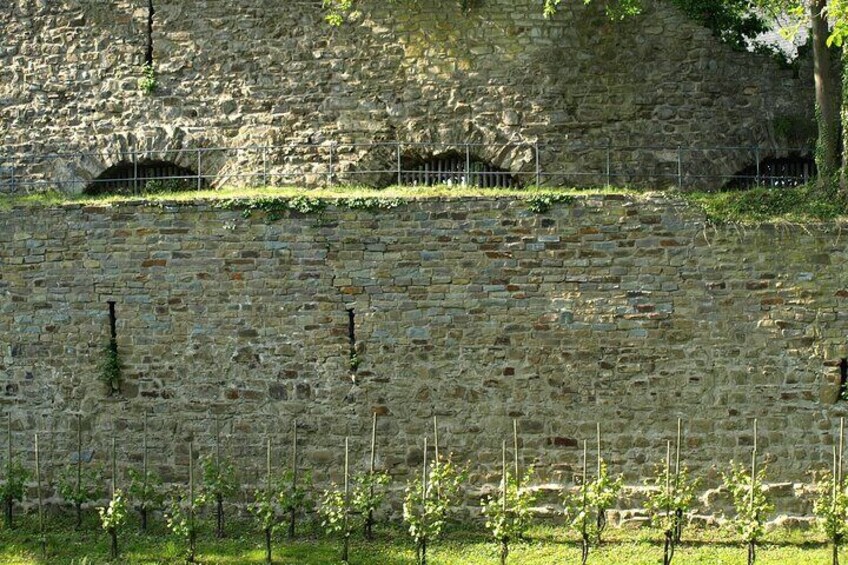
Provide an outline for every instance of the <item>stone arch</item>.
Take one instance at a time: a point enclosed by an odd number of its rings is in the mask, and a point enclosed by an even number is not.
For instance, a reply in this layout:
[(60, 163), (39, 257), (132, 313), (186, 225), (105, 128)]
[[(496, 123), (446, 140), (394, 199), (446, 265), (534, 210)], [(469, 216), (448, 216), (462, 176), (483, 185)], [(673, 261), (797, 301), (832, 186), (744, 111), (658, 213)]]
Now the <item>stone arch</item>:
[(160, 127), (155, 129), (113, 134), (106, 139), (100, 138), (90, 142), (97, 149), (64, 153), (51, 160), (52, 166), (51, 176), (58, 190), (67, 194), (94, 193), (98, 191), (88, 189), (107, 179), (106, 175), (137, 163), (141, 166), (150, 168), (166, 164), (174, 170), (187, 173), (179, 176), (195, 176), (199, 173), (203, 179), (203, 186), (212, 187), (219, 185), (218, 174), (225, 165), (227, 157), (226, 150), (207, 150), (208, 142), (191, 136), (185, 129), (173, 127)]
[[(464, 179), (468, 184), (483, 186), (500, 186), (519, 187), (533, 184), (535, 180), (533, 172), (535, 159), (533, 144), (519, 141), (484, 141), (481, 135), (466, 137), (453, 137), (462, 141), (441, 142), (437, 137), (421, 138), (411, 141), (389, 141), (352, 147), (349, 151), (340, 153), (335, 166), (336, 180), (379, 187), (385, 187), (398, 183), (398, 158), (400, 158), (401, 179), (404, 184), (462, 184)], [(465, 180), (465, 169), (470, 159), (472, 175)], [(424, 174), (429, 166), (435, 167), (433, 175)]]

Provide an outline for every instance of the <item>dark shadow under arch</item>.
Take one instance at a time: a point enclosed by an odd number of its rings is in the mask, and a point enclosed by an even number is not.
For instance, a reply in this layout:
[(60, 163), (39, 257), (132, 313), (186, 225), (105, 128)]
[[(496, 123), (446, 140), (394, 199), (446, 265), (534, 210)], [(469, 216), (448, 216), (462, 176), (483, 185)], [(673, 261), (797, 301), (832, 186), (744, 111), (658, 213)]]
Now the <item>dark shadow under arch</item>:
[(474, 155), (465, 155), (455, 151), (451, 151), (429, 157), (407, 158), (402, 161), (402, 167), (401, 180), (403, 185), (422, 186), (430, 186), (443, 184), (485, 187), (498, 187), (511, 188), (520, 187), (521, 183), (512, 172), (501, 169), (485, 161)]
[(813, 158), (795, 153), (784, 157), (768, 157), (757, 163), (751, 164), (733, 175), (723, 188), (727, 190), (752, 188), (756, 186), (770, 187), (775, 188), (800, 186), (814, 179), (816, 175), (816, 166)]
[(129, 195), (147, 193), (194, 190), (205, 187), (205, 183), (202, 179), (198, 187), (198, 176), (195, 171), (168, 161), (160, 160), (147, 160), (136, 163), (123, 161), (108, 168), (86, 186), (83, 194), (92, 195), (115, 194)]

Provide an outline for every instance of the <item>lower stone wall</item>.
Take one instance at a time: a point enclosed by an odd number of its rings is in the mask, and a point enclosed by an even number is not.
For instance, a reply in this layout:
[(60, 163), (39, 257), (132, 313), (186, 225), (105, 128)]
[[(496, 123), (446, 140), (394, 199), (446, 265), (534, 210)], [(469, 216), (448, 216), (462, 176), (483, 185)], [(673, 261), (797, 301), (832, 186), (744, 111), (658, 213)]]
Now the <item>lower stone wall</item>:
[[(501, 440), (511, 438), (512, 419), (518, 419), (523, 465), (535, 464), (541, 483), (569, 483), (579, 466), (583, 439), (593, 442), (596, 422), (601, 422), (606, 457), (631, 485), (639, 485), (662, 457), (681, 417), (684, 425), (683, 457), (707, 488), (715, 488), (730, 459), (749, 460), (753, 418), (759, 418), (759, 446), (771, 480), (782, 483), (779, 513), (805, 514), (810, 502), (797, 498), (793, 484), (809, 482), (809, 471), (826, 465), (846, 403), (839, 401), (840, 363), (846, 354), (848, 280), (843, 267), (848, 247), (840, 225), (739, 227), (706, 225), (703, 215), (672, 198), (608, 196), (584, 196), (536, 215), (519, 199), (460, 199), (409, 201), (391, 209), (366, 210), (342, 202), (319, 213), (253, 212), (209, 202), (18, 208), (0, 214), (0, 411), (11, 413), (14, 446), (32, 462), (33, 433), (42, 431), (43, 461), (54, 478), (76, 451), (77, 413), (82, 415), (84, 450), (94, 450), (94, 463), (104, 463), (112, 434), (118, 437), (121, 476), (140, 461), (143, 423), (146, 414), (153, 465), (171, 482), (187, 476), (188, 440), (193, 437), (198, 454), (210, 453), (219, 421), (224, 456), (237, 459), (245, 483), (253, 482), (263, 467), (265, 437), (273, 439), (275, 461), (287, 462), (292, 422), (297, 419), (303, 467), (312, 468), (318, 485), (341, 477), (344, 438), (350, 435), (354, 468), (366, 469), (372, 413), (378, 413), (378, 464), (402, 485), (422, 460), (423, 435), (431, 433), (433, 416), (440, 420), (442, 451), (471, 462), (471, 482), (478, 487), (498, 480)], [(126, 378), (120, 395), (110, 396), (98, 376), (110, 335), (108, 301), (115, 301), (117, 343)], [(356, 358), (351, 363), (351, 310)]]

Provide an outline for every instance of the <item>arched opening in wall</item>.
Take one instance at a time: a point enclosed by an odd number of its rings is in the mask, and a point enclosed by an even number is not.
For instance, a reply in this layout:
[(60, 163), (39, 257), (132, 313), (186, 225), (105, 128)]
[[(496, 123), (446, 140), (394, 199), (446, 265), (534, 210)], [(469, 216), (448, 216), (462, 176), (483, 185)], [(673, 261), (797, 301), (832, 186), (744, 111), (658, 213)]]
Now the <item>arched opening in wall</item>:
[(733, 175), (730, 181), (724, 185), (723, 189), (745, 189), (759, 186), (774, 188), (796, 187), (804, 184), (815, 178), (816, 172), (815, 160), (811, 157), (798, 154), (794, 154), (784, 157), (769, 157), (757, 163), (750, 165)]
[(198, 175), (195, 171), (168, 161), (156, 160), (147, 160), (136, 163), (128, 162), (121, 162), (108, 168), (85, 187), (84, 194), (91, 195), (114, 194), (133, 194), (167, 192), (194, 190), (204, 187), (206, 183)]
[(402, 184), (416, 186), (450, 185), (471, 186), (490, 188), (498, 187), (507, 188), (516, 188), (522, 186), (519, 180), (512, 172), (501, 169), (473, 155), (456, 152), (449, 152), (427, 158), (405, 158), (402, 163), (400, 179)]

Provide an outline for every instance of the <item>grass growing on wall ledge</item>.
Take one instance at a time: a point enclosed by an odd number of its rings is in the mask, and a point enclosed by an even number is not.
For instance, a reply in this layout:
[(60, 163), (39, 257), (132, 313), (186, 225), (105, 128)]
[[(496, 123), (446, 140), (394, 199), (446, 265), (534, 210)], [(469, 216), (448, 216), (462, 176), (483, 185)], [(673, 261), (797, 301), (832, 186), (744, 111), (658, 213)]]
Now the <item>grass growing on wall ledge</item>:
[(783, 221), (797, 223), (812, 223), (848, 217), (848, 202), (841, 200), (839, 196), (826, 196), (809, 185), (792, 188), (758, 188), (729, 192), (703, 193), (685, 193), (685, 199), (702, 209), (708, 220), (717, 223), (757, 224)]
[(848, 218), (848, 201), (843, 201), (837, 196), (826, 196), (809, 185), (792, 188), (761, 188), (724, 192), (679, 192), (675, 190), (649, 192), (620, 187), (580, 189), (564, 187), (533, 187), (521, 189), (486, 188), (441, 185), (432, 187), (412, 186), (394, 186), (382, 189), (358, 186), (343, 186), (321, 189), (307, 189), (299, 187), (230, 188), (212, 190), (169, 192), (131, 196), (124, 195), (104, 196), (70, 196), (55, 192), (0, 198), (0, 212), (19, 206), (43, 207), (69, 205), (117, 206), (124, 204), (207, 201), (211, 203), (220, 203), (222, 207), (242, 207), (255, 210), (287, 209), (303, 213), (320, 212), (329, 204), (353, 209), (390, 210), (403, 202), (433, 199), (497, 198), (526, 200), (529, 211), (543, 213), (557, 205), (566, 205), (582, 197), (617, 194), (637, 198), (649, 194), (653, 197), (664, 193), (671, 199), (682, 199), (703, 212), (707, 220), (713, 223), (735, 223), (749, 225), (778, 222), (811, 223)]

